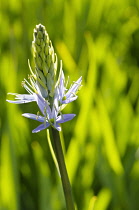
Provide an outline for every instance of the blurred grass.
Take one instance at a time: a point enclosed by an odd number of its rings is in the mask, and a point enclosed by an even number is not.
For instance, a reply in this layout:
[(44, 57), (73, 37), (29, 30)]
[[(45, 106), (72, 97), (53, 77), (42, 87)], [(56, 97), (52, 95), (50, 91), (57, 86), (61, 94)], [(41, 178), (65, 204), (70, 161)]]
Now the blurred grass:
[(139, 6), (138, 0), (125, 0), (121, 1), (111, 0), (104, 1), (90, 0), (64, 0), (43, 0), (39, 1), (27, 0), (18, 1), (12, 0), (7, 1), (1, 0), (0, 16), (1, 34), (0, 44), (1, 48), (0, 53), (0, 154), (0, 210), (60, 210), (65, 209), (64, 199), (60, 180), (58, 175), (50, 153), (46, 136), (46, 131), (36, 134), (32, 134), (31, 131), (38, 123), (22, 118), (21, 113), (28, 112), (37, 112), (36, 105), (34, 104), (15, 105), (6, 103), (7, 92), (25, 93), (25, 91), (21, 86), (21, 81), (28, 75), (29, 71), (27, 60), (30, 59), (33, 67), (31, 49), (31, 45), (33, 29), (37, 23), (41, 23), (45, 25), (59, 58), (63, 60), (63, 64), (66, 76), (70, 75), (70, 81), (75, 80), (81, 75), (83, 76), (83, 86), (79, 94), (78, 100), (67, 106), (65, 112), (77, 113), (76, 119), (63, 125), (63, 136), (65, 140), (65, 156), (68, 170), (73, 189), (73, 192), (77, 209), (84, 210), (138, 210), (139, 204), (139, 85)]

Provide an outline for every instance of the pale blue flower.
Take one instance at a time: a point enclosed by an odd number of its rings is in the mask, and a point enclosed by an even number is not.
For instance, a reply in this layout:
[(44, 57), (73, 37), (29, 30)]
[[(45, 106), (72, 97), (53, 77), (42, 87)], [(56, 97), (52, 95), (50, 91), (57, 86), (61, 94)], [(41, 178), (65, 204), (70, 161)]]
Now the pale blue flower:
[(29, 94), (22, 94), (12, 93), (8, 93), (8, 95), (13, 95), (15, 96), (15, 100), (6, 100), (7, 102), (17, 104), (27, 103), (31, 102), (36, 101), (36, 96), (35, 98), (36, 93), (42, 96), (43, 97), (47, 96), (48, 95), (47, 90), (46, 90), (39, 84), (32, 79), (34, 78), (30, 78), (31, 84), (25, 79), (24, 80), (22, 83), (22, 85), (26, 90)]
[(81, 85), (82, 79), (82, 77), (80, 77), (76, 82), (75, 81), (73, 85), (71, 85), (71, 86), (68, 90), (65, 86), (65, 79), (64, 75), (63, 70), (61, 70), (59, 78), (59, 83), (57, 88), (57, 92), (59, 99), (60, 103), (63, 104), (67, 104), (77, 99), (78, 96), (76, 94), (78, 91)]
[(17, 104), (27, 103), (35, 101), (35, 97), (33, 92), (33, 94), (19, 94), (13, 93), (9, 93), (7, 94), (15, 95), (15, 100), (6, 100), (7, 102)]
[(61, 128), (59, 124), (71, 120), (75, 117), (75, 114), (63, 114), (59, 113), (58, 101), (56, 97), (55, 96), (54, 101), (52, 109), (52, 111), (47, 101), (43, 99), (40, 95), (36, 94), (35, 95), (35, 100), (37, 103), (39, 107), (41, 112), (42, 112), (43, 116), (39, 115), (32, 114), (30, 113), (25, 113), (21, 115), (23, 116), (40, 122), (43, 124), (41, 124), (31, 132), (36, 133), (51, 126), (58, 130), (59, 131), (61, 131)]

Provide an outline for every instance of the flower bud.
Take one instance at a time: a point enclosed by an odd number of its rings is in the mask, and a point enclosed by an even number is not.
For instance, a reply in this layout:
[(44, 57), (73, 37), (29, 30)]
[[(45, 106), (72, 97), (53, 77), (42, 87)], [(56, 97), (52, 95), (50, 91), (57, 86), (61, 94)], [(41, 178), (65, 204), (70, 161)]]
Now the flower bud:
[[(36, 79), (43, 87), (47, 87), (48, 93), (50, 97), (53, 97), (56, 80), (57, 62), (57, 57), (54, 51), (51, 40), (50, 40), (45, 28), (43, 25), (39, 24), (40, 25), (36, 25), (36, 27), (34, 30), (34, 36), (33, 34), (34, 39), (32, 43), (33, 53), (35, 64), (36, 74), (37, 78)], [(45, 85), (42, 85), (43, 84)]]

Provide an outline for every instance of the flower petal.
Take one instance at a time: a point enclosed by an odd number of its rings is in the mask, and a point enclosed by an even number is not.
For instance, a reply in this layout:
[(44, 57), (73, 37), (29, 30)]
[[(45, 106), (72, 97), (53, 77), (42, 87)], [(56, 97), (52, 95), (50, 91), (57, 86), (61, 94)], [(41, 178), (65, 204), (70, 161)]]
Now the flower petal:
[(60, 77), (59, 86), (59, 95), (61, 99), (64, 95), (65, 89), (64, 84), (65, 80), (63, 70), (59, 73), (61, 73)]
[(47, 102), (38, 94), (36, 94), (36, 98), (37, 104), (39, 107), (43, 115), (46, 116), (46, 112), (47, 114), (49, 119), (51, 119), (51, 110)]
[(58, 117), (56, 122), (59, 123), (64, 123), (64, 122), (72, 120), (76, 115), (74, 114), (63, 114), (63, 115)]
[(53, 104), (51, 115), (49, 119), (50, 119), (52, 118), (56, 120), (59, 109), (58, 102), (58, 98), (57, 94), (55, 94)]
[(35, 95), (33, 94), (17, 94), (15, 98), (16, 99), (30, 100), (34, 100), (35, 102)]
[(14, 100), (6, 100), (7, 102), (16, 104), (20, 104), (32, 102), (33, 101), (20, 100), (12, 101)]
[(9, 93), (7, 94), (14, 95), (15, 95), (15, 99), (17, 99), (15, 101), (11, 100), (6, 100), (7, 102), (17, 104), (28, 103), (34, 101), (35, 101), (34, 93), (33, 95), (27, 94), (19, 94), (13, 93)]
[(25, 113), (21, 115), (27, 118), (35, 120), (40, 122), (44, 122), (45, 118), (44, 117), (33, 114), (29, 113)]
[(62, 104), (67, 104), (77, 99), (78, 96), (73, 96), (75, 97), (70, 97), (63, 101), (62, 100)]
[(82, 80), (82, 76), (75, 82), (74, 83), (65, 95), (66, 97), (67, 98), (71, 96), (72, 95), (70, 94), (75, 95), (79, 88), (81, 84)]
[(35, 95), (35, 96), (37, 104), (39, 107), (42, 113), (43, 114), (44, 114), (45, 106), (46, 108), (46, 103), (44, 99), (38, 94)]
[(35, 133), (40, 132), (40, 131), (45, 129), (51, 125), (48, 123), (44, 124), (42, 124), (38, 126), (38, 127), (31, 131), (33, 132), (31, 133)]

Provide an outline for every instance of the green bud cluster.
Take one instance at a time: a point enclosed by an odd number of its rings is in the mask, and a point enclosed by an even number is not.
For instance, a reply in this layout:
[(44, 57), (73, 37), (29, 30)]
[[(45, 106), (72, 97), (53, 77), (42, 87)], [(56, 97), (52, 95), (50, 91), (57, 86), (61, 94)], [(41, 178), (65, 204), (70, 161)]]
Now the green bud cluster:
[(34, 30), (33, 38), (34, 38), (32, 43), (33, 53), (35, 64), (36, 78), (39, 84), (44, 88), (45, 88), (48, 93), (49, 97), (53, 97), (55, 86), (56, 80), (57, 62), (57, 56), (54, 51), (51, 40), (50, 41), (49, 36), (44, 26), (40, 24), (38, 25), (36, 25), (36, 27)]

